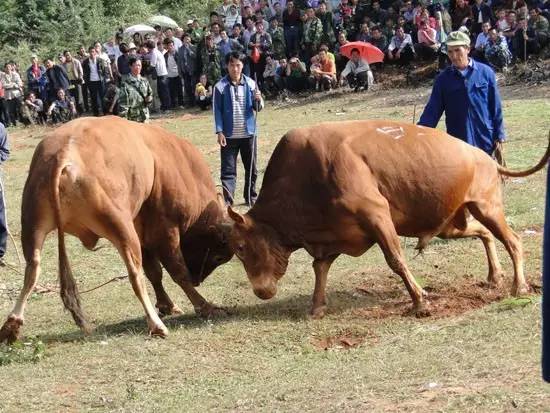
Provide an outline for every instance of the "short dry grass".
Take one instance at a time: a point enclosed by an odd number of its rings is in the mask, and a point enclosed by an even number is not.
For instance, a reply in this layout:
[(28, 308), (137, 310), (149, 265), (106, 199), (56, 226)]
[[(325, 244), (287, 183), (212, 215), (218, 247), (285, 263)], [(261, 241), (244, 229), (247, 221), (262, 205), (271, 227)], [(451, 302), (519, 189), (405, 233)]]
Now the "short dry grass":
[[(208, 321), (198, 319), (182, 293), (166, 278), (167, 290), (187, 314), (166, 320), (172, 334), (167, 340), (148, 339), (142, 310), (127, 281), (116, 282), (83, 296), (84, 308), (97, 327), (91, 336), (83, 337), (63, 308), (55, 289), (57, 268), (55, 236), (51, 235), (44, 247), (41, 289), (32, 296), (26, 315), (24, 344), (17, 348), (0, 347), (0, 411), (373, 411), (525, 411), (550, 411), (550, 391), (540, 380), (540, 297), (517, 301), (509, 299), (506, 291), (490, 292), (479, 285), (487, 273), (484, 251), (479, 240), (434, 241), (423, 256), (413, 259), (415, 240), (403, 240), (410, 266), (423, 285), (432, 290), (437, 311), (433, 317), (420, 320), (401, 315), (409, 303), (402, 284), (388, 269), (376, 247), (360, 258), (341, 257), (332, 268), (328, 289), (331, 310), (325, 319), (311, 322), (306, 316), (314, 283), (310, 257), (303, 252), (295, 253), (276, 299), (263, 303), (253, 295), (240, 263), (236, 259), (216, 271), (199, 289), (207, 298), (232, 310), (229, 317)], [(415, 103), (418, 117), (430, 90), (424, 88), (353, 95), (286, 107), (269, 107), (260, 114), (259, 161), (262, 174), (274, 145), (287, 129), (327, 120), (386, 118), (412, 121)], [(547, 143), (549, 109), (548, 88), (523, 90), (519, 88), (504, 90), (505, 119), (510, 138), (507, 148), (509, 166), (518, 169), (534, 164), (543, 153)], [(508, 181), (505, 190), (507, 216), (512, 226), (523, 236), (528, 279), (540, 285), (544, 174), (540, 173), (527, 178)], [(11, 133), (13, 157), (4, 167), (11, 230), (18, 239), (21, 192), (32, 154), (45, 129), (26, 129)], [(111, 246), (94, 253), (87, 251), (72, 237), (67, 241), (71, 262), (82, 291), (124, 273), (124, 266)], [(219, 157), (209, 112), (193, 117), (179, 115), (159, 123), (179, 135), (188, 137), (204, 154), (218, 183)], [(8, 315), (23, 278), (14, 270), (0, 270), (0, 315)], [(512, 275), (510, 259), (499, 249), (509, 284)], [(9, 244), (8, 262), (16, 263), (13, 246)]]

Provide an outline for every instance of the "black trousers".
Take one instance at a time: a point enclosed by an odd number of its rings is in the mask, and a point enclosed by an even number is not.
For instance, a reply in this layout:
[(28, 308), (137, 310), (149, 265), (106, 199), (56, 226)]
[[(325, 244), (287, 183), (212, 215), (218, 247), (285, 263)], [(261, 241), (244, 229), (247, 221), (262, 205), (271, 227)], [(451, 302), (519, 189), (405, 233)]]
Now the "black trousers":
[(196, 82), (197, 84), (196, 77), (197, 76), (186, 74), (183, 75), (184, 91), (187, 105), (194, 106), (195, 102), (195, 95), (194, 97)]
[(226, 204), (232, 205), (234, 201), (237, 173), (237, 159), (239, 152), (245, 169), (245, 183), (243, 192), (243, 196), (247, 204), (252, 204), (256, 201), (257, 195), (255, 187), (257, 176), (257, 146), (253, 137), (240, 139), (226, 139), (227, 143), (226, 147), (221, 147), (221, 180), (223, 188), (223, 193)]
[(12, 98), (14, 99), (5, 100), (6, 108), (7, 108), (8, 122), (7, 126), (11, 125), (16, 126), (16, 124), (19, 119), (20, 109), (20, 105), (21, 103), (20, 98)]
[(87, 84), (91, 101), (91, 105), (94, 116), (100, 116), (99, 109), (102, 108), (102, 114), (103, 110), (102, 104), (103, 100), (103, 86), (101, 81), (91, 81)]
[(5, 206), (3, 201), (4, 199), (5, 193), (2, 193), (2, 189), (0, 186), (0, 258), (2, 258), (6, 251), (8, 234), (7, 231), (7, 221), (5, 211)]
[(75, 80), (74, 80), (70, 82), (74, 87), (70, 89), (69, 90), (69, 91), (75, 102), (76, 107), (79, 114), (82, 114), (84, 110), (83, 104), (82, 93), (82, 86), (80, 82)]
[(349, 85), (352, 88), (356, 88), (363, 87), (368, 89), (368, 73), (369, 72), (366, 71), (355, 74), (354, 74), (350, 72), (346, 77)]
[(177, 106), (183, 106), (183, 95), (182, 84), (180, 76), (174, 77), (168, 77), (171, 106), (171, 108), (175, 108)]
[(170, 109), (171, 105), (170, 93), (169, 86), (169, 81), (167, 76), (157, 76), (157, 87), (160, 103), (160, 109), (163, 111)]

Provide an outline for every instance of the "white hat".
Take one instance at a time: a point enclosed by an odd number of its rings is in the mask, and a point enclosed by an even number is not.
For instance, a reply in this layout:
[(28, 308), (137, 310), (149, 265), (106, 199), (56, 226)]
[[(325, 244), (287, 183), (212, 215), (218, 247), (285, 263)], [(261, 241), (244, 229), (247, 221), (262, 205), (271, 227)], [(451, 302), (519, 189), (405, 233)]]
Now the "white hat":
[(193, 23), (193, 19), (189, 19), (187, 22), (187, 26), (188, 25)]

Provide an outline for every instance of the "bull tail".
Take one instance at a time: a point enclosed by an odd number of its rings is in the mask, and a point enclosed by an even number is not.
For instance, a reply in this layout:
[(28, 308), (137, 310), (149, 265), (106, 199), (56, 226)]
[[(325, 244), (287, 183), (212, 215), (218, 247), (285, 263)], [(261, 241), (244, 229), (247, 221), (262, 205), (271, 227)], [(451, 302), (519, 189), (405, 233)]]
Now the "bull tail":
[(504, 175), (510, 177), (524, 177), (532, 174), (542, 169), (547, 164), (550, 157), (550, 130), (549, 133), (549, 142), (546, 151), (544, 155), (538, 163), (534, 166), (526, 170), (522, 171), (512, 171), (500, 165), (497, 165), (498, 171), (501, 175)]
[(66, 250), (63, 226), (61, 215), (60, 190), (59, 189), (61, 176), (64, 170), (68, 165), (64, 158), (66, 157), (62, 155), (58, 159), (53, 173), (52, 186), (53, 207), (56, 224), (58, 231), (58, 251), (59, 269), (60, 291), (61, 298), (65, 307), (71, 314), (75, 322), (84, 332), (88, 332), (89, 328), (81, 307), (80, 299), (77, 285), (74, 278), (69, 262)]

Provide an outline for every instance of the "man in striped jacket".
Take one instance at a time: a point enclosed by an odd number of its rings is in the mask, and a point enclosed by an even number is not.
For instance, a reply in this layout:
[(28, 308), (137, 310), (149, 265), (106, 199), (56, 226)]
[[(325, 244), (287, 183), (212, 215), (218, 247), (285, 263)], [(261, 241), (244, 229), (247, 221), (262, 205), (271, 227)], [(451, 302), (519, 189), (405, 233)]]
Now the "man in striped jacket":
[(255, 185), (257, 175), (256, 160), (257, 155), (256, 146), (256, 125), (254, 112), (263, 109), (263, 100), (260, 92), (254, 80), (242, 74), (244, 56), (235, 50), (226, 55), (226, 63), (228, 74), (215, 84), (213, 96), (213, 108), (215, 123), (215, 131), (221, 150), (221, 178), (225, 202), (229, 205), (233, 205), (237, 171), (236, 163), (239, 152), (245, 168), (245, 176), (244, 199), (249, 206), (253, 205), (257, 196)]

